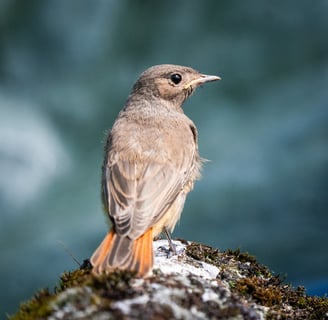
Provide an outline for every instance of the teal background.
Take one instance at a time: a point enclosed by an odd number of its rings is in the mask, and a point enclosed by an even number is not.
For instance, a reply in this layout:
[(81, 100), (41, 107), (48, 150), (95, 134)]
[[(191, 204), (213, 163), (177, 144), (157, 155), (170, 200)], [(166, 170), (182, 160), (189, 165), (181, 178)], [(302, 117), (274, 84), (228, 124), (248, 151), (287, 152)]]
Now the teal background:
[(105, 234), (107, 227), (100, 203), (100, 172), (105, 132), (111, 127), (134, 82), (143, 70), (154, 64), (171, 63), (190, 66), (204, 73), (221, 75), (223, 81), (209, 84), (198, 90), (183, 107), (198, 127), (201, 156), (211, 160), (205, 166), (202, 179), (189, 196), (180, 222), (173, 236), (209, 244), (222, 250), (239, 248), (250, 253), (294, 285), (306, 285), (308, 293), (321, 295), (328, 292), (327, 253), (328, 121), (328, 1), (255, 0), (251, 1), (111, 1), (43, 0), (17, 1), (1, 0), (0, 5), (0, 282), (0, 314), (13, 313), (21, 301), (29, 298), (39, 287), (53, 288), (60, 273), (79, 267), (66, 252), (64, 246), (81, 262), (90, 256)]

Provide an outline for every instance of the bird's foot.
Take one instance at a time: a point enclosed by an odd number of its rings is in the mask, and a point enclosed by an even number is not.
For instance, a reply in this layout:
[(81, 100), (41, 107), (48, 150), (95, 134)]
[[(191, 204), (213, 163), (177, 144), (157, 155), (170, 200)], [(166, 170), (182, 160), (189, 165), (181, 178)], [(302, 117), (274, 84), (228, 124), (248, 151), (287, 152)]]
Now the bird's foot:
[(177, 246), (174, 244), (171, 236), (169, 232), (165, 226), (163, 230), (168, 240), (169, 247), (167, 250), (165, 247), (165, 249), (167, 253), (167, 257), (169, 258), (173, 256), (178, 254), (177, 250)]

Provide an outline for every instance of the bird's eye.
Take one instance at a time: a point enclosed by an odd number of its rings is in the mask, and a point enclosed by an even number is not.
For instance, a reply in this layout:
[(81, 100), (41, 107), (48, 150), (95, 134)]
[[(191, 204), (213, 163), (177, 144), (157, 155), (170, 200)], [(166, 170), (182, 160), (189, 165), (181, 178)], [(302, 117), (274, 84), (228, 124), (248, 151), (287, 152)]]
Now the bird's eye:
[(181, 75), (176, 73), (177, 74), (172, 74), (170, 78), (173, 83), (175, 84), (179, 84), (181, 82), (182, 78), (182, 77)]

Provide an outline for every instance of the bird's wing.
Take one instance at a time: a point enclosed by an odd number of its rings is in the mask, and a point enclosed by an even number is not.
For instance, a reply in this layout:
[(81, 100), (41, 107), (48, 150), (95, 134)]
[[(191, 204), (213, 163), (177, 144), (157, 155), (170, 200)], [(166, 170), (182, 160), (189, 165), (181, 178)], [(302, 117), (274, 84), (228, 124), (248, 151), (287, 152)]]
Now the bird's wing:
[(132, 238), (137, 238), (158, 221), (175, 200), (183, 188), (186, 179), (189, 175), (192, 164), (190, 157), (182, 157), (181, 165), (177, 168), (170, 163), (148, 162), (121, 160), (105, 168), (104, 186), (104, 198), (108, 207), (110, 216), (114, 222), (116, 232), (122, 235), (127, 235)]

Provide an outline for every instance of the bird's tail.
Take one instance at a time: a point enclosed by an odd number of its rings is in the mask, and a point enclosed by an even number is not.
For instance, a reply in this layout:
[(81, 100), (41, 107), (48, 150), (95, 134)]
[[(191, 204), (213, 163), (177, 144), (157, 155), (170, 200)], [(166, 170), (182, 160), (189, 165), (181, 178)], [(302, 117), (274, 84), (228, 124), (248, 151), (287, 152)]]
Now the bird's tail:
[(153, 231), (151, 227), (150, 229), (137, 239), (133, 240), (125, 236), (124, 237), (119, 235), (113, 230), (108, 233), (102, 242), (93, 254), (90, 260), (93, 267), (92, 272), (97, 275), (104, 273), (107, 273), (115, 269), (136, 271), (139, 276), (145, 276), (151, 269), (153, 265)]

